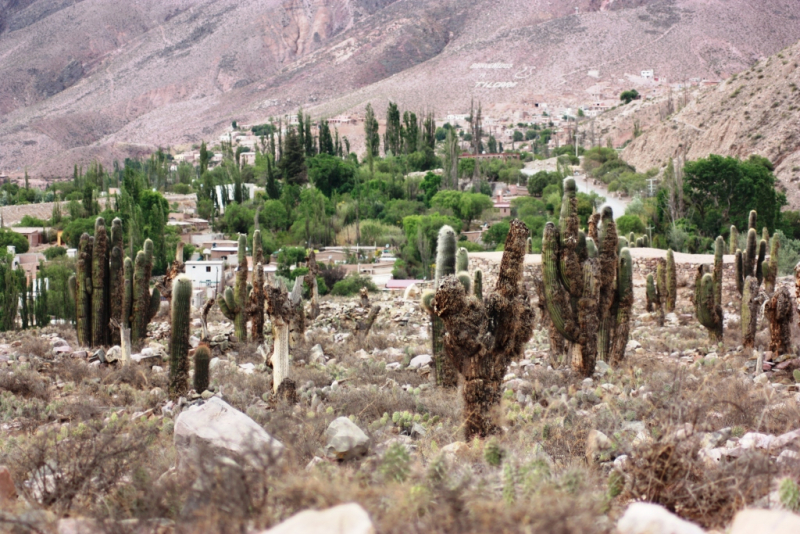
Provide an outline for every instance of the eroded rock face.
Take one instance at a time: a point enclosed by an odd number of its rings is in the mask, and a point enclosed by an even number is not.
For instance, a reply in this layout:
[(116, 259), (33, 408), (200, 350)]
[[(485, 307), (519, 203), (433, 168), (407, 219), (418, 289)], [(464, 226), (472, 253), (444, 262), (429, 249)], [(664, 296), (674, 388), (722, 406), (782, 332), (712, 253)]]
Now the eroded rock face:
[(218, 397), (213, 397), (202, 404), (194, 405), (183, 411), (176, 419), (174, 430), (174, 441), (178, 455), (178, 466), (179, 470), (191, 467), (189, 463), (198, 451), (206, 448), (216, 453), (257, 466), (262, 466), (281, 455), (284, 445), (275, 439), (253, 420)]
[(361, 506), (355, 503), (347, 503), (322, 511), (307, 510), (296, 514), (273, 528), (262, 532), (259, 534), (294, 534), (305, 533), (326, 534), (374, 534), (375, 530), (368, 514)]

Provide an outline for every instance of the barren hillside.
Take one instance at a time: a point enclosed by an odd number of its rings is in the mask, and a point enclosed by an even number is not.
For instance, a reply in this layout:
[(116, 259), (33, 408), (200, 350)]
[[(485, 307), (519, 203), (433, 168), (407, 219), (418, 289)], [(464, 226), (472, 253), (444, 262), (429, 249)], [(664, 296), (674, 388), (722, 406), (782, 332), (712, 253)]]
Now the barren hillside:
[[(775, 0), (766, 11), (744, 0), (646, 0), (628, 1), (570, 0), (561, 2), (509, 0), (336, 0), (200, 1), (176, 0), (121, 3), (108, 0), (0, 0), (0, 169), (14, 174), (28, 167), (32, 176), (53, 176), (68, 173), (73, 163), (143, 154), (157, 146), (184, 145), (215, 137), (233, 120), (251, 123), (306, 107), (317, 117), (361, 109), (369, 101), (381, 112), (389, 98), (410, 109), (434, 108), (440, 114), (464, 112), (472, 95), (481, 100), (488, 113), (497, 114), (557, 97), (586, 96), (586, 90), (599, 82), (627, 83), (628, 76), (650, 67), (667, 79), (714, 78), (743, 70), (755, 61), (800, 39), (799, 8), (795, 0)], [(505, 68), (482, 68), (486, 63), (501, 63)]]
[(643, 169), (665, 165), (669, 158), (682, 155), (689, 160), (707, 156), (712, 153), (746, 158), (753, 154), (765, 156), (774, 163), (777, 175), (793, 209), (800, 207), (800, 193), (796, 184), (800, 178), (800, 87), (800, 44), (795, 44), (764, 60), (716, 87), (708, 88), (678, 113), (655, 125), (633, 141), (623, 152), (623, 157), (638, 168)]

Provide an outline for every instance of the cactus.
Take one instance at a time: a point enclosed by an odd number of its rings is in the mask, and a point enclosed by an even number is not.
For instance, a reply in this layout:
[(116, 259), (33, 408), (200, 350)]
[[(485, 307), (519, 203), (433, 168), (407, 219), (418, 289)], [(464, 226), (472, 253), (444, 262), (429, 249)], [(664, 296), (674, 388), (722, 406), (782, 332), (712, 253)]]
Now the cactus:
[(148, 238), (144, 244), (144, 249), (137, 253), (134, 265), (132, 287), (133, 307), (132, 311), (131, 330), (132, 343), (140, 342), (146, 337), (147, 326), (158, 311), (160, 304), (160, 293), (157, 289), (149, 290), (153, 259), (152, 255), (153, 247), (153, 242)]
[(762, 240), (763, 240), (768, 243), (770, 242), (770, 237), (769, 232), (767, 227), (763, 227), (762, 230)]
[(677, 273), (675, 265), (673, 249), (668, 249), (666, 256), (666, 310), (669, 314), (674, 311), (676, 307), (677, 295)]
[(259, 343), (264, 340), (265, 306), (265, 299), (264, 286), (265, 282), (263, 262), (263, 251), (260, 230), (255, 230), (253, 238), (253, 266), (252, 289), (251, 289), (248, 302), (247, 313), (251, 320), (251, 341)]
[(710, 339), (714, 343), (722, 342), (723, 332), (723, 317), (721, 303), (722, 275), (722, 267), (724, 243), (723, 237), (719, 236), (715, 242), (715, 259), (713, 274), (707, 272), (708, 265), (700, 265), (696, 274), (695, 303), (696, 315), (700, 323), (708, 330)]
[(765, 309), (765, 317), (768, 319), (771, 338), (769, 349), (776, 356), (787, 354), (792, 354), (791, 333), (791, 325), (794, 313), (794, 307), (792, 299), (786, 286), (781, 286), (767, 302)]
[(186, 394), (188, 390), (188, 381), (189, 365), (188, 361), (191, 313), (192, 281), (187, 275), (181, 275), (174, 280), (172, 290), (173, 300), (171, 308), (171, 328), (170, 345), (169, 394), (170, 398), (175, 399)]
[(283, 285), (278, 281), (276, 285), (267, 285), (265, 289), (267, 308), (267, 313), (272, 321), (274, 343), (273, 354), (271, 359), (273, 368), (273, 393), (277, 395), (280, 387), (290, 396), (294, 383), (290, 377), (289, 352), (289, 327), (296, 312), (296, 308)]
[[(618, 240), (618, 252), (622, 250), (622, 248), (630, 248), (631, 246), (628, 241), (625, 237), (619, 237)], [(596, 246), (595, 249), (596, 251)]]
[[(735, 272), (737, 289), (741, 295), (744, 291), (745, 279), (751, 276), (755, 276), (760, 287), (764, 278), (771, 278), (772, 274), (769, 271), (771, 263), (768, 265), (764, 265), (769, 239), (768, 230), (764, 228), (762, 234), (765, 238), (759, 242), (757, 232), (755, 228), (756, 225), (757, 215), (754, 210), (749, 213), (749, 227), (746, 240), (746, 251), (737, 251), (742, 257), (741, 262), (737, 255)], [(777, 258), (775, 265), (777, 268)]]
[(469, 262), (468, 251), (462, 247), (458, 249), (456, 256), (455, 273), (465, 272), (469, 270)]
[(91, 320), (92, 314), (92, 280), (91, 273), (92, 265), (93, 239), (85, 232), (80, 238), (75, 287), (76, 317), (76, 322), (78, 343), (82, 346), (92, 346), (93, 341)]
[(525, 224), (518, 220), (513, 220), (508, 233), (495, 289), (483, 302), (468, 295), (456, 277), (450, 276), (440, 282), (432, 303), (434, 313), (441, 318), (447, 333), (444, 337), (445, 353), (450, 363), (464, 378), (463, 394), (464, 406), (463, 411), (466, 440), (496, 433), (500, 429), (493, 417), (501, 400), (502, 381), (509, 363), (521, 354), (524, 346), (532, 334), (533, 322), (533, 311), (528, 300), (527, 292), (522, 285), (523, 264), (529, 233)]
[(131, 329), (133, 318), (133, 275), (134, 271), (132, 259), (128, 258), (125, 258), (123, 265), (123, 291), (122, 306), (120, 311), (121, 315), (121, 324), (123, 328)]
[(755, 339), (758, 318), (758, 314), (763, 298), (759, 291), (759, 285), (756, 278), (752, 276), (748, 276), (744, 283), (744, 287), (742, 295), (741, 312), (741, 324), (743, 343), (744, 348), (753, 348)]
[(655, 278), (652, 273), (648, 273), (646, 280), (646, 312), (653, 313), (660, 307), (660, 303)]
[(643, 237), (639, 237), (638, 239), (637, 237), (635, 244), (635, 248), (643, 248), (644, 244), (643, 239)]
[(95, 221), (93, 253), (92, 254), (92, 271), (91, 275), (92, 283), (92, 346), (102, 346), (108, 344), (108, 317), (106, 305), (106, 278), (108, 271), (108, 238), (103, 217), (98, 217)]
[(199, 394), (208, 389), (210, 383), (209, 378), (209, 367), (211, 356), (210, 348), (205, 344), (201, 344), (196, 348), (194, 355), (194, 366), (193, 389)]
[[(319, 271), (313, 248), (308, 251), (307, 264), (309, 271), (305, 278), (305, 283), (309, 286), (311, 295), (311, 304), (309, 313), (309, 317), (312, 321), (318, 317), (320, 312), (318, 287), (317, 278)], [(261, 248), (259, 243), (259, 249)]]
[[(544, 293), (547, 309), (554, 326), (564, 338), (573, 344), (571, 359), (573, 370), (589, 377), (594, 371), (597, 354), (615, 364), (624, 357), (632, 299), (630, 272), (632, 268), (629, 249), (618, 252), (617, 234), (612, 209), (606, 206), (600, 216), (602, 225), (597, 224), (595, 214), (589, 228), (589, 236), (584, 239), (578, 229), (576, 187), (573, 178), (565, 181), (559, 229), (552, 223), (547, 224), (544, 231), (542, 254)], [(596, 244), (596, 258), (588, 253), (595, 248), (588, 245), (590, 241)], [(585, 239), (586, 247), (578, 246)]]
[(754, 228), (749, 229), (747, 236), (746, 247), (743, 256), (743, 274), (744, 278), (755, 275), (758, 243), (757, 242), (757, 234)]
[(729, 242), (729, 254), (734, 255), (738, 249), (738, 240), (739, 234), (737, 229), (735, 225), (731, 225), (730, 229)]
[(533, 252), (532, 238), (531, 240), (530, 236), (527, 240), (526, 248), (527, 254), (532, 254)]
[[(653, 302), (656, 313), (657, 326), (664, 326), (665, 316), (664, 310), (666, 301), (666, 262), (662, 259), (658, 259), (656, 274), (653, 286), (654, 299)], [(649, 280), (648, 281), (648, 295), (650, 291)]]
[(734, 267), (734, 275), (735, 277), (737, 290), (740, 295), (742, 295), (745, 288), (745, 280), (743, 268), (743, 255), (741, 250), (737, 249), (735, 252)]
[(772, 294), (775, 290), (778, 271), (778, 266), (780, 247), (780, 240), (776, 237), (772, 237), (769, 259), (769, 263), (763, 267), (765, 284), (765, 289), (768, 294)]
[[(432, 324), (431, 333), (432, 350), (437, 384), (444, 387), (456, 387), (458, 379), (457, 371), (449, 364), (449, 359), (445, 353), (446, 349), (441, 338), (444, 333), (444, 329), (440, 318), (434, 313), (431, 317)], [(437, 252), (435, 276), (435, 288), (439, 285), (444, 277), (456, 274), (456, 239), (454, 230), (449, 225), (445, 225), (439, 230), (437, 244)]]
[(752, 229), (754, 230), (756, 229), (757, 219), (757, 213), (755, 210), (751, 210), (748, 217), (748, 229)]
[(465, 289), (465, 292), (468, 294), (472, 293), (472, 280), (468, 272), (462, 271), (457, 274), (457, 279), (461, 282)]
[(483, 273), (481, 269), (475, 269), (473, 276), (473, 282), (474, 294), (478, 300), (483, 300), (483, 290), (482, 285)]
[(637, 239), (635, 236), (634, 232), (630, 232), (628, 239), (629, 244), (634, 247), (636, 246)]
[(224, 316), (234, 323), (234, 330), (237, 341), (242, 342), (247, 342), (247, 316), (246, 312), (247, 300), (247, 280), (248, 270), (246, 254), (246, 236), (240, 234), (238, 245), (238, 265), (236, 271), (234, 288), (226, 288), (224, 295), (220, 296), (217, 301), (219, 307)]
[(116, 217), (112, 222), (111, 230), (109, 264), (108, 307), (110, 324), (114, 327), (110, 329), (111, 335), (111, 342), (114, 344), (121, 344), (120, 330), (119, 329), (122, 325), (122, 308), (124, 296), (124, 266), (123, 233), (122, 221)]

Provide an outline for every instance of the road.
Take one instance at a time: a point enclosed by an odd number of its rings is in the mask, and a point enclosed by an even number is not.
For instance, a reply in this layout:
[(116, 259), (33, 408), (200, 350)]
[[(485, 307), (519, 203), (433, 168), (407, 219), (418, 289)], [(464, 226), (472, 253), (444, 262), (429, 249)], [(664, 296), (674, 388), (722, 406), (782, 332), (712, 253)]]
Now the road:
[[(575, 179), (578, 191), (586, 193), (594, 192), (607, 200), (604, 205), (609, 205), (613, 210), (615, 219), (623, 215), (630, 200), (629, 198), (618, 198), (608, 191), (605, 185), (601, 183), (594, 185), (582, 174), (571, 177)], [(520, 171), (529, 176), (530, 176), (541, 170), (556, 171), (555, 158), (547, 160), (530, 163)]]

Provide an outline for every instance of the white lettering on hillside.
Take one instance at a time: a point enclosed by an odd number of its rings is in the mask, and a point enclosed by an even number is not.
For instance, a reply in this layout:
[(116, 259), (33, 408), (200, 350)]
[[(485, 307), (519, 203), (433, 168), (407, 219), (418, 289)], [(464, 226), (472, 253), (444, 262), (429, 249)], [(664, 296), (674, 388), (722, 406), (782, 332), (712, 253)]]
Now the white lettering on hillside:
[(484, 82), (478, 81), (480, 82), (476, 82), (475, 88), (495, 89), (504, 88), (512, 88), (516, 86), (518, 82)]
[(470, 68), (473, 69), (511, 69), (514, 65), (511, 63), (473, 63)]

